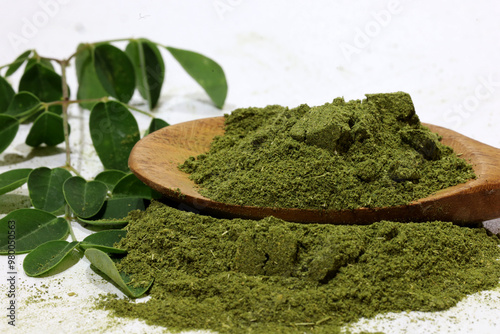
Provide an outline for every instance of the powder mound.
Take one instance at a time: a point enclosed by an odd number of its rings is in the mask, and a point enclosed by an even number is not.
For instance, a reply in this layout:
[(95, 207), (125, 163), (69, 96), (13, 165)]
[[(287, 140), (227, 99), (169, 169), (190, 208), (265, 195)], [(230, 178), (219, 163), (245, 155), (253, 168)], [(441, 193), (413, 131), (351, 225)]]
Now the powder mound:
[(351, 226), (290, 223), (271, 217), (256, 221), (239, 219), (225, 220), (180, 211), (154, 201), (146, 212), (131, 213), (126, 238), (118, 245), (129, 252), (117, 266), (136, 282), (154, 280), (148, 302), (139, 303), (107, 297), (99, 305), (119, 316), (144, 319), (149, 323), (168, 327), (169, 331), (196, 329), (209, 329), (224, 333), (337, 333), (342, 325), (366, 317), (372, 317), (379, 313), (407, 311), (433, 311), (447, 309), (469, 294), (498, 286), (500, 274), (500, 251), (498, 238), (481, 228), (471, 229), (443, 222), (411, 223), (380, 222), (367, 226)]
[(343, 98), (336, 98), (333, 102), (315, 107), (304, 105), (291, 109), (277, 105), (260, 108), (238, 109), (226, 116), (225, 134), (214, 139), (208, 153), (190, 158), (178, 168), (190, 174), (190, 178), (199, 185), (201, 194), (219, 202), (252, 206), (340, 210), (364, 207), (382, 207), (408, 204), (414, 200), (425, 197), (437, 191), (466, 181), (475, 177), (471, 166), (455, 155), (452, 149), (442, 144), (438, 135), (431, 132), (420, 123), (410, 96), (403, 92), (384, 94), (368, 94), (365, 99), (345, 102)]

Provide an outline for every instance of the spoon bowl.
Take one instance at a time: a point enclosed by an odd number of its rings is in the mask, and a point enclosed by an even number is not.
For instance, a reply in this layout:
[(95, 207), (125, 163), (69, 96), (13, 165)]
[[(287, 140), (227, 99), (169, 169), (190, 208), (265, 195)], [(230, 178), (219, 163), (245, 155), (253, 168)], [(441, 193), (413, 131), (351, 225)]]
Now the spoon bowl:
[(129, 159), (129, 167), (140, 180), (166, 197), (178, 203), (180, 208), (226, 218), (237, 218), (260, 219), (271, 215), (291, 222), (343, 224), (369, 224), (381, 220), (404, 221), (431, 221), (435, 220), (450, 221), (462, 225), (480, 222), (500, 217), (500, 150), (440, 126), (425, 124), (430, 130), (439, 134), (442, 138), (442, 143), (453, 148), (456, 153), (472, 164), (477, 178), (464, 183), (441, 190), (430, 196), (412, 202), (406, 205), (376, 208), (362, 208), (351, 210), (329, 210), (259, 207), (230, 204), (214, 201), (199, 194), (197, 185), (189, 179), (189, 175), (179, 170), (178, 166), (191, 156), (195, 156), (207, 152), (214, 137), (224, 134), (224, 117), (213, 117), (181, 123), (166, 127), (150, 134), (139, 141), (132, 150)]

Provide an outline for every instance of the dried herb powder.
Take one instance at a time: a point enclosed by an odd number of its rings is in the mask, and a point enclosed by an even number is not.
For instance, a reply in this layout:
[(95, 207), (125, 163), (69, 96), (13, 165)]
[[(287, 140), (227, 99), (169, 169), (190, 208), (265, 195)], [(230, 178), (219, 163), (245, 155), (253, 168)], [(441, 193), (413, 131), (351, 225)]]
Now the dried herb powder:
[(144, 303), (108, 296), (100, 300), (99, 307), (111, 310), (115, 316), (145, 319), (146, 323), (164, 326), (172, 332), (191, 329), (208, 329), (223, 333), (337, 333), (344, 324), (381, 313), (416, 310), (423, 311), (443, 310), (452, 306), (468, 294), (495, 287), (500, 278), (500, 251), (498, 238), (482, 228), (471, 229), (444, 222), (402, 223), (383, 221), (367, 226), (352, 226), (290, 223), (271, 217), (256, 221), (239, 219), (227, 220), (181, 211), (155, 201), (146, 211), (131, 213), (127, 236), (119, 244), (129, 252), (119, 263), (120, 269), (131, 274), (136, 285), (155, 279), (149, 294), (151, 298)]
[(439, 190), (464, 182), (474, 177), (472, 167), (454, 153), (452, 149), (440, 143), (440, 137), (421, 124), (414, 108), (411, 98), (407, 93), (398, 92), (386, 94), (370, 94), (363, 100), (345, 102), (343, 98), (336, 98), (333, 102), (312, 108), (306, 105), (291, 109), (276, 105), (260, 108), (237, 109), (225, 118), (225, 135), (215, 138), (208, 153), (190, 158), (180, 166), (200, 188), (200, 194), (217, 201), (232, 204), (270, 207), (325, 209), (353, 209), (361, 207), (382, 207), (408, 204), (414, 200), (425, 197)]

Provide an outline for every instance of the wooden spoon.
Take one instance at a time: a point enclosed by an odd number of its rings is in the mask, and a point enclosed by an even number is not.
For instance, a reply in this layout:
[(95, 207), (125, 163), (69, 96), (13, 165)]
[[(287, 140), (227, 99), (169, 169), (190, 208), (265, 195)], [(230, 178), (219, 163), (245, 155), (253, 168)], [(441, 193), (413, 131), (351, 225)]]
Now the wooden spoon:
[(428, 124), (423, 124), (442, 136), (442, 142), (452, 147), (456, 153), (472, 163), (477, 179), (439, 191), (431, 196), (415, 201), (407, 205), (377, 208), (361, 208), (353, 210), (325, 210), (280, 208), (245, 206), (217, 202), (200, 195), (197, 187), (187, 174), (178, 169), (178, 165), (191, 156), (195, 156), (207, 152), (213, 137), (224, 133), (224, 117), (213, 117), (186, 122), (166, 127), (150, 134), (137, 143), (130, 154), (129, 167), (136, 176), (146, 184), (161, 193), (166, 197), (179, 203), (179, 207), (198, 212), (221, 217), (237, 217), (255, 219), (260, 219), (271, 215), (288, 221), (307, 223), (366, 224), (382, 220), (405, 221), (430, 221), (434, 220), (451, 221), (460, 224), (476, 223), (495, 218), (500, 217), (500, 150), (445, 128)]

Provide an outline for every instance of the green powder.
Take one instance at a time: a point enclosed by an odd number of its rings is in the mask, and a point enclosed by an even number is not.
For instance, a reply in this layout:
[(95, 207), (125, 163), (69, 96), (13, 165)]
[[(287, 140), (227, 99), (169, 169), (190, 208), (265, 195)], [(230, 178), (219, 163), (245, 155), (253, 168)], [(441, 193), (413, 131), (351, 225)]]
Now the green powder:
[(384, 221), (367, 226), (345, 226), (290, 223), (271, 217), (258, 221), (238, 219), (226, 220), (180, 211), (154, 201), (145, 212), (132, 212), (127, 237), (119, 244), (129, 252), (119, 265), (120, 269), (131, 274), (136, 285), (154, 278), (150, 300), (141, 304), (108, 296), (100, 301), (100, 306), (112, 311), (117, 316), (143, 319), (150, 324), (165, 326), (172, 331), (192, 329), (209, 329), (224, 333), (337, 333), (342, 325), (381, 313), (417, 310), (422, 311), (446, 310), (468, 294), (495, 287), (498, 283), (500, 275), (500, 251), (498, 238), (481, 228), (472, 229), (441, 222), (415, 223), (397, 223)]
[(464, 182), (474, 177), (472, 167), (455, 155), (452, 149), (441, 144), (439, 136), (431, 132), (421, 124), (408, 93), (399, 93), (366, 95), (367, 99), (346, 102), (341, 98), (321, 106), (309, 108), (306, 104), (293, 109), (275, 105), (264, 108), (239, 109), (226, 116), (225, 135), (215, 138), (208, 153), (188, 159), (180, 168), (190, 174), (190, 178), (200, 186), (200, 193), (219, 202), (255, 206), (323, 209), (353, 209), (361, 207), (381, 207), (403, 205), (417, 199), (426, 197), (439, 190)]

